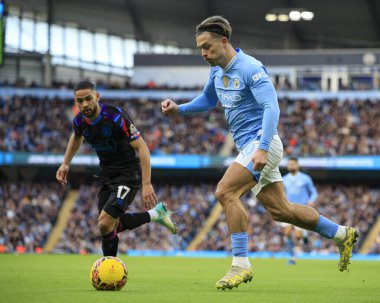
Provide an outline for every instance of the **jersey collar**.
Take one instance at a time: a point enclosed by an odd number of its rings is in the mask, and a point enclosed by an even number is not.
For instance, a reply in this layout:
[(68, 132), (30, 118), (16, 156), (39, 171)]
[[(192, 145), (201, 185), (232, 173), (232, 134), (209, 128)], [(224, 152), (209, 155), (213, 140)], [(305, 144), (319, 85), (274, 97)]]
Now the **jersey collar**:
[(103, 110), (104, 108), (102, 103), (99, 103), (101, 109), (99, 114), (97, 118), (96, 119), (92, 121), (85, 117), (84, 119), (86, 123), (90, 125), (94, 125), (96, 124), (102, 119), (103, 115)]
[(238, 57), (238, 56), (242, 51), (241, 52), (240, 48), (235, 48), (236, 53), (235, 55), (226, 66), (223, 70), (223, 72), (227, 72), (236, 61)]

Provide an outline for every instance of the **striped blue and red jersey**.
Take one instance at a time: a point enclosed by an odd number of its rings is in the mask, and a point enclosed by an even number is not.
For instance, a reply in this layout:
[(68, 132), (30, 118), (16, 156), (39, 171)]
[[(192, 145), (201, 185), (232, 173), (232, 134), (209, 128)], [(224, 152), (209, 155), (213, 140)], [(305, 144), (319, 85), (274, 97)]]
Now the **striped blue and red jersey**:
[(141, 136), (138, 130), (137, 130), (128, 114), (120, 108), (99, 102), (101, 109), (99, 116), (92, 122), (80, 112), (73, 120), (73, 125), (75, 136), (83, 136), (86, 141), (90, 144), (97, 154), (100, 161), (100, 166), (103, 174), (130, 174), (138, 167), (140, 170), (140, 163), (135, 151), (129, 143), (137, 139)]

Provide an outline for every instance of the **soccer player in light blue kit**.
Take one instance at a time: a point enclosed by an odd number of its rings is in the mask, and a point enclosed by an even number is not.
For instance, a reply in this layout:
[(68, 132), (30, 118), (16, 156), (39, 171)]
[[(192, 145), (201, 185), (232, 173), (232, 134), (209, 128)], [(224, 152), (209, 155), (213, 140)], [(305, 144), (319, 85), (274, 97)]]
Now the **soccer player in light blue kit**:
[[(291, 157), (288, 161), (288, 173), (283, 178), (285, 192), (289, 202), (312, 206), (314, 206), (315, 200), (317, 199), (318, 195), (317, 191), (310, 176), (300, 171), (300, 169), (297, 158)], [(282, 222), (283, 232), (286, 239), (286, 244), (291, 257), (288, 261), (288, 264), (292, 265), (296, 263), (295, 248), (295, 241), (298, 241), (302, 238), (307, 241), (307, 232), (288, 223)]]
[(219, 101), (225, 109), (225, 116), (237, 147), (240, 153), (226, 171), (222, 179), (218, 184), (215, 194), (224, 211), (231, 236), (233, 258), (231, 267), (227, 274), (216, 283), (217, 289), (223, 289), (236, 287), (243, 282), (251, 281), (253, 275), (251, 266), (248, 256), (248, 216), (239, 198), (251, 189), (275, 221), (286, 222), (316, 232), (327, 238), (332, 239), (336, 242), (340, 252), (339, 270), (346, 270), (351, 257), (357, 234), (355, 228), (341, 226), (318, 214), (316, 210), (309, 206), (291, 203), (287, 200), (278, 166), (284, 153), (281, 141), (277, 133), (277, 127), (279, 119), (279, 108), (275, 90), (266, 69), (261, 62), (246, 54), (241, 49), (235, 49), (230, 43), (232, 29), (229, 23), (225, 18), (218, 16), (213, 16), (206, 19), (196, 27), (196, 43), (203, 57), (211, 66), (210, 77), (204, 88), (203, 93), (188, 103), (180, 105), (169, 99), (164, 100), (161, 104), (163, 113), (169, 115), (179, 114), (184, 115), (205, 112), (215, 107)]

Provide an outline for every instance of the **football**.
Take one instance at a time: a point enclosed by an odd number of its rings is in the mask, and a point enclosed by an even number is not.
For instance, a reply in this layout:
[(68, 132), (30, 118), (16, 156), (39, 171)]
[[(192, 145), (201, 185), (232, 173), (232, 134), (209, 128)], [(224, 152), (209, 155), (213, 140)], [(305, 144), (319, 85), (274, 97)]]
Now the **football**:
[(105, 256), (95, 261), (91, 268), (90, 275), (90, 279), (92, 284), (96, 290), (121, 290), (127, 282), (127, 278), (128, 272), (127, 268), (123, 261), (116, 257), (109, 256)]

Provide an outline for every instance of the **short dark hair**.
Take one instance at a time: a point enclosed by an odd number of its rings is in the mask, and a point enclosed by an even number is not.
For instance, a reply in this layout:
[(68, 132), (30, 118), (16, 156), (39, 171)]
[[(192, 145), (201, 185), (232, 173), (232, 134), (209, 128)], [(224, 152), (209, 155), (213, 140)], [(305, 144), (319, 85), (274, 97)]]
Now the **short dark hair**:
[(196, 37), (204, 32), (208, 32), (231, 39), (230, 38), (232, 33), (232, 29), (230, 24), (228, 20), (221, 16), (211, 16), (202, 21), (201, 23), (196, 26), (196, 33), (195, 35)]
[(77, 83), (74, 88), (74, 94), (77, 91), (87, 89), (89, 89), (93, 91), (96, 91), (96, 87), (95, 86), (92, 82), (88, 81), (82, 81), (78, 83)]
[(293, 156), (294, 157), (291, 157), (287, 160), (290, 161), (292, 161), (290, 160), (297, 162), (298, 164), (298, 158)]

